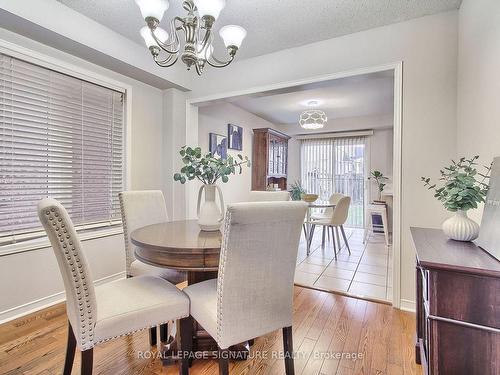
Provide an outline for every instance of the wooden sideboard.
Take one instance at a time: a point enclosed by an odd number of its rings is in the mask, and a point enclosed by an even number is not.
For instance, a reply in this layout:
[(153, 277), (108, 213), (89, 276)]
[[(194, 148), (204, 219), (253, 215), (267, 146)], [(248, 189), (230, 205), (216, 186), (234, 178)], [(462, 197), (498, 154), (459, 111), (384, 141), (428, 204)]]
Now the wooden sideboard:
[(287, 190), (288, 154), (288, 142), (290, 136), (270, 128), (253, 129), (254, 134), (253, 143), (252, 172), (252, 190), (266, 190), (269, 184), (277, 184), (281, 190)]
[(422, 364), (425, 374), (476, 375), (500, 375), (500, 262), (471, 242), (460, 242), (447, 239), (439, 229), (410, 228), (416, 253), (417, 324), (416, 362)]

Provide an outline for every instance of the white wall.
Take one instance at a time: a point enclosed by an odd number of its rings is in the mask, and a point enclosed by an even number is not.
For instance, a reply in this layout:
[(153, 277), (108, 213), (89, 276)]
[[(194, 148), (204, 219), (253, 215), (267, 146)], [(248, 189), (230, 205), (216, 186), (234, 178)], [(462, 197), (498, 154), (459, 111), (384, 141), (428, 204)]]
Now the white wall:
[[(0, 29), (0, 39), (10, 42), (95, 73), (124, 83), (132, 87), (131, 169), (131, 189), (161, 189), (163, 181), (161, 160), (162, 158), (162, 138), (163, 126), (162, 91), (129, 78), (86, 62), (82, 60), (2, 29)], [(0, 274), (2, 278), (0, 285), (0, 321), (62, 298), (63, 286), (54, 256), (50, 247), (37, 250), (4, 256), (0, 257)], [(112, 236), (83, 242), (84, 249), (89, 261), (94, 278), (103, 280), (123, 276), (125, 266), (123, 235)]]
[[(459, 14), (458, 65), (458, 99), (457, 114), (458, 118), (457, 147), (458, 156), (467, 156), (480, 155), (482, 164), (489, 164), (494, 156), (500, 156), (500, 107), (499, 103), (500, 77), (500, 0), (465, 0), (462, 4)], [(470, 216), (479, 222), (482, 214), (482, 206)]]
[(196, 98), (246, 90), (263, 85), (271, 85), (339, 72), (403, 61), (403, 106), (402, 121), (403, 125), (402, 184), (402, 201), (401, 300), (405, 306), (410, 307), (415, 298), (414, 271), (415, 260), (409, 228), (413, 226), (438, 227), (447, 215), (439, 204), (419, 182), (420, 177), (440, 168), (443, 161), (456, 155), (456, 98), (458, 11), (452, 11), (361, 32), (236, 62), (227, 68), (223, 78), (213, 70), (207, 70), (206, 74), (197, 82), (192, 96)]
[[(369, 156), (368, 158), (370, 171), (378, 170), (388, 177), (387, 186), (387, 190), (389, 190), (392, 184), (393, 170), (393, 128), (383, 129), (374, 130), (373, 136), (369, 137)], [(368, 181), (371, 201), (378, 198), (378, 190), (374, 182)]]
[[(198, 115), (198, 143), (204, 152), (208, 152), (209, 148), (209, 132), (227, 135), (227, 124), (230, 123), (243, 127), (243, 151), (228, 150), (228, 154), (235, 156), (238, 154), (245, 155), (252, 159), (253, 133), (252, 129), (259, 128), (275, 128), (275, 125), (247, 111), (229, 103), (222, 103), (199, 108)], [(241, 175), (232, 175), (227, 185), (221, 182), (219, 184), (223, 192), (225, 203), (243, 202), (247, 200), (251, 189), (251, 172), (252, 168), (244, 167)], [(196, 200), (196, 197), (191, 198)]]

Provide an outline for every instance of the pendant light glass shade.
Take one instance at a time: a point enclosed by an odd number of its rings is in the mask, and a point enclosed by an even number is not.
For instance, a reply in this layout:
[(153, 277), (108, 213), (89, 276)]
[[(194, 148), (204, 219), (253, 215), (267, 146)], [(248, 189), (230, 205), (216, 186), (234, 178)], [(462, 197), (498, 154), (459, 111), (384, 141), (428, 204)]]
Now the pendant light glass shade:
[(140, 9), (143, 18), (152, 17), (160, 21), (163, 17), (164, 13), (165, 13), (169, 6), (169, 2), (166, 0), (134, 0)]
[(220, 29), (219, 34), (223, 40), (226, 47), (233, 46), (240, 48), (243, 40), (246, 36), (247, 32), (243, 27), (235, 25), (226, 25)]
[[(148, 48), (152, 46), (158, 46), (158, 45), (155, 40), (151, 34), (151, 29), (147, 26), (145, 26), (141, 28), (140, 33), (144, 40)], [(163, 29), (159, 27), (157, 27), (154, 31), (154, 33), (157, 39), (164, 43), (167, 41), (168, 37), (168, 33)]]
[(219, 17), (220, 13), (226, 4), (226, 0), (193, 0), (194, 3), (198, 11), (199, 16), (202, 17), (207, 15), (214, 17), (215, 20)]
[(327, 116), (325, 112), (321, 110), (311, 109), (312, 110), (307, 110), (301, 113), (299, 120), (300, 126), (305, 129), (312, 130), (323, 128), (327, 121)]

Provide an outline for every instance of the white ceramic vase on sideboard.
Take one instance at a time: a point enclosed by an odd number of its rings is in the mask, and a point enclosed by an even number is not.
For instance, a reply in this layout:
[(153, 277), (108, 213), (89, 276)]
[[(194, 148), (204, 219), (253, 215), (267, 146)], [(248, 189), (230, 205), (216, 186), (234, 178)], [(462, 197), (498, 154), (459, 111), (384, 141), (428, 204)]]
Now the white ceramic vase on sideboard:
[(460, 210), (456, 211), (454, 215), (445, 221), (442, 225), (442, 229), (444, 233), (448, 238), (459, 241), (471, 241), (477, 238), (479, 234), (479, 225), (474, 221), (467, 216), (467, 211)]
[[(205, 184), (200, 187), (197, 206), (198, 223), (202, 231), (215, 231), (219, 230), (224, 218), (224, 202), (222, 192), (219, 186), (212, 184)], [(219, 208), (216, 201), (216, 190), (219, 194), (219, 200), (222, 208)], [(202, 203), (203, 190), (205, 193), (205, 199)]]

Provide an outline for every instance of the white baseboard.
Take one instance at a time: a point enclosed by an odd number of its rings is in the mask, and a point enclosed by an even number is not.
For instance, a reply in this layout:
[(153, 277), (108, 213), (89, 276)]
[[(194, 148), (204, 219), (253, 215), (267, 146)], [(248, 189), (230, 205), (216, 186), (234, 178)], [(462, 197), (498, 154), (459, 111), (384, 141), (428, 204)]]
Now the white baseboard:
[[(0, 312), (0, 324), (2, 324), (21, 317), (65, 301), (65, 292), (61, 290), (61, 292), (35, 300)], [(116, 273), (94, 281), (94, 285), (98, 286), (108, 282), (125, 278), (125, 271)]]
[(400, 309), (404, 311), (413, 312), (417, 311), (416, 310), (416, 306), (415, 301), (408, 300), (404, 299), (401, 299), (400, 305)]

